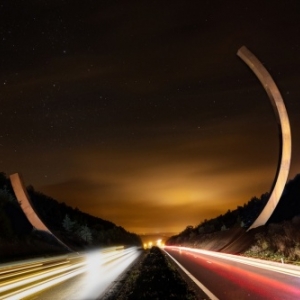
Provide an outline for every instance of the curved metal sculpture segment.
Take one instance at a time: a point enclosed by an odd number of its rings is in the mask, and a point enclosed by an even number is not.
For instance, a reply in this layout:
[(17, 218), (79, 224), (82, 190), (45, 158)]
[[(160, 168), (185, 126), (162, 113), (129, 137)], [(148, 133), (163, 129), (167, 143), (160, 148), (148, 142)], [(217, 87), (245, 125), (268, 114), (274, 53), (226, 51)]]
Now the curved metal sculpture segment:
[(47, 227), (38, 216), (33, 207), (31, 203), (30, 198), (27, 192), (20, 175), (17, 173), (14, 174), (10, 175), (10, 180), (15, 194), (21, 207), (21, 208), (29, 221), (34, 228), (38, 230), (44, 231), (51, 235), (52, 236), (62, 245), (67, 249), (70, 251), (73, 251), (54, 234)]
[(250, 68), (258, 78), (266, 91), (273, 106), (279, 127), (280, 151), (277, 171), (276, 174), (268, 202), (258, 217), (249, 228), (248, 231), (252, 229), (265, 224), (270, 217), (278, 203), (281, 196), (287, 180), (289, 172), (291, 159), (291, 131), (287, 112), (281, 95), (274, 81), (269, 73), (258, 59), (244, 46), (238, 50), (237, 54)]

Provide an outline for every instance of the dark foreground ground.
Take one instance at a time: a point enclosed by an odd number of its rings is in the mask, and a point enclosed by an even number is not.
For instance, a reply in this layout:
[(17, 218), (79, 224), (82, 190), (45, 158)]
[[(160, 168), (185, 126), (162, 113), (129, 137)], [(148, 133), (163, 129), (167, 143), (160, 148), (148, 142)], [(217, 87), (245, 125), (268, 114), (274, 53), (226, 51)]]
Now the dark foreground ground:
[(193, 288), (192, 283), (183, 278), (174, 265), (158, 247), (152, 247), (150, 251), (145, 252), (140, 261), (132, 268), (128, 271), (127, 275), (114, 290), (104, 297), (105, 300), (118, 300), (157, 299), (176, 299), (180, 300), (187, 299), (191, 300), (198, 299), (208, 299), (205, 295)]

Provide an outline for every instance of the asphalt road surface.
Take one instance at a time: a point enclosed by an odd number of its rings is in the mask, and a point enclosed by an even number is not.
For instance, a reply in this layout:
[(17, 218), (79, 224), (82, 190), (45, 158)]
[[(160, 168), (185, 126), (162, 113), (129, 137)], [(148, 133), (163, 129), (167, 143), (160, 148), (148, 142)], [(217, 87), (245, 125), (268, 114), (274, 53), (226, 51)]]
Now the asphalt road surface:
[(229, 300), (233, 300), (237, 299), (241, 300), (245, 299), (250, 300), (265, 300), (269, 299), (276, 300), (293, 300), (300, 299), (300, 268), (296, 266), (246, 258), (238, 256), (181, 247), (165, 247), (164, 250), (184, 268), (186, 273), (209, 295), (211, 299)]

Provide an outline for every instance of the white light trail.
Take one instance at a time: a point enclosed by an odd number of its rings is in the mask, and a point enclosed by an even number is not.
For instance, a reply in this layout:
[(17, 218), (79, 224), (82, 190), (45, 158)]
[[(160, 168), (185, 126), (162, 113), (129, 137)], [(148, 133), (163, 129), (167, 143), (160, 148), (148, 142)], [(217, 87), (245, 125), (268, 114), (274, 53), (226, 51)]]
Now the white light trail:
[(124, 247), (112, 247), (108, 248), (102, 249), (88, 253), (76, 254), (71, 254), (67, 256), (59, 256), (48, 259), (41, 259), (37, 262), (26, 262), (0, 265), (0, 299), (14, 300), (30, 296), (67, 280), (81, 274), (86, 274), (82, 279), (81, 286), (85, 288), (77, 293), (86, 296), (84, 293), (92, 291), (99, 294), (99, 285), (107, 288), (114, 279), (133, 261), (139, 256), (139, 252), (136, 247), (132, 248), (124, 249)]

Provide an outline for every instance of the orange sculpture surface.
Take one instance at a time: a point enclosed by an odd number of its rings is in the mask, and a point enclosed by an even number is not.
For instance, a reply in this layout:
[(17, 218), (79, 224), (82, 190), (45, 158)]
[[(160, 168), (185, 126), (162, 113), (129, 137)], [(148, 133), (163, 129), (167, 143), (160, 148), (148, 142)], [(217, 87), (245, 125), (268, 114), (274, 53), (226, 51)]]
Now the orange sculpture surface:
[(29, 221), (34, 228), (38, 230), (44, 231), (50, 234), (62, 245), (69, 250), (72, 251), (71, 249), (56, 236), (54, 235), (42, 221), (38, 216), (33, 207), (31, 203), (30, 198), (27, 192), (20, 175), (17, 173), (10, 175), (10, 180), (15, 194), (21, 207), (21, 208)]
[(260, 214), (250, 227), (248, 230), (252, 229), (265, 224), (270, 217), (278, 203), (284, 189), (288, 177), (291, 159), (291, 131), (287, 112), (281, 95), (274, 81), (269, 73), (258, 59), (244, 46), (238, 50), (237, 55), (248, 65), (258, 78), (266, 91), (273, 106), (277, 121), (279, 125), (280, 152), (277, 170), (273, 185), (268, 202)]

